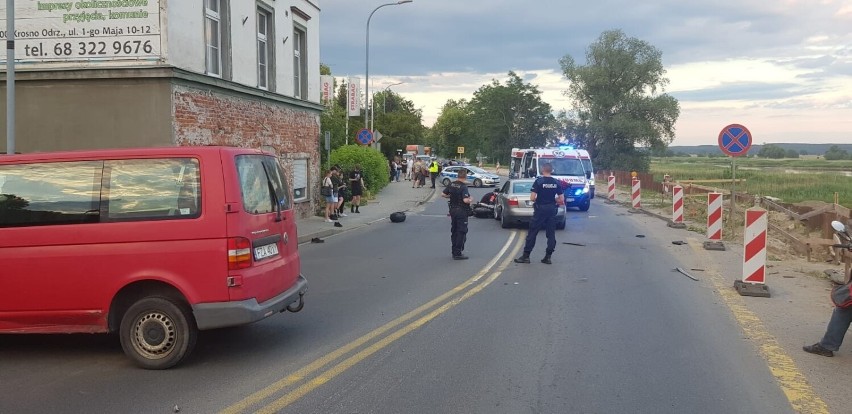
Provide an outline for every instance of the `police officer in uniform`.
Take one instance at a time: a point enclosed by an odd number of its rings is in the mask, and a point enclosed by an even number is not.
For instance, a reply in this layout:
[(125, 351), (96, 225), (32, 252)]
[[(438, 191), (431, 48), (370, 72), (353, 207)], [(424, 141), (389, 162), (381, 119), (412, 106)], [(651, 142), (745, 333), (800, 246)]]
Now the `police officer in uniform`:
[(515, 259), (515, 263), (530, 263), (529, 257), (535, 245), (538, 232), (543, 228), (546, 232), (547, 242), (546, 254), (540, 262), (551, 265), (551, 256), (556, 246), (555, 231), (558, 206), (564, 203), (561, 183), (551, 176), (552, 170), (552, 164), (546, 163), (541, 166), (542, 176), (537, 178), (532, 185), (530, 199), (533, 203), (534, 214), (529, 226), (529, 229), (524, 248), (523, 255)]
[(441, 197), (448, 198), (449, 210), (452, 222), (451, 227), (452, 257), (456, 260), (464, 260), (469, 258), (461, 252), (463, 252), (468, 230), (468, 223), (470, 204), (472, 200), (465, 182), (467, 174), (467, 169), (459, 169), (457, 179), (444, 188)]

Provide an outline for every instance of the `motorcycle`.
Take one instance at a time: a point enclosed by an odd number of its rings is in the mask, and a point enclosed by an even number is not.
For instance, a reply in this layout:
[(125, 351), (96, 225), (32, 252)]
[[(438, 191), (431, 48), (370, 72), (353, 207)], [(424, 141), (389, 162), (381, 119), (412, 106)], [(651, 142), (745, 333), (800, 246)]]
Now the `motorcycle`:
[(480, 201), (472, 205), (473, 215), (479, 218), (490, 218), (494, 217), (494, 210), (496, 206), (497, 200), (497, 194), (500, 190), (496, 188), (491, 193), (487, 193)]

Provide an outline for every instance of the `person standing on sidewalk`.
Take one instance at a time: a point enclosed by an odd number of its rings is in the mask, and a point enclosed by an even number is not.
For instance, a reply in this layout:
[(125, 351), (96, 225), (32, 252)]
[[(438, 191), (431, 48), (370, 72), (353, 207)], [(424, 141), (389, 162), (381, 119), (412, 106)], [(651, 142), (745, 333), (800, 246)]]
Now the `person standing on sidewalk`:
[(429, 188), (435, 188), (436, 179), (439, 174), (440, 170), (440, 166), (437, 161), (436, 159), (432, 159), (431, 163), (429, 167), (429, 172), (431, 180), (431, 187)]
[(533, 204), (534, 214), (529, 226), (529, 230), (526, 238), (523, 255), (515, 259), (515, 263), (530, 263), (529, 257), (535, 245), (538, 232), (543, 228), (546, 232), (547, 242), (546, 254), (540, 262), (551, 265), (551, 256), (556, 246), (555, 231), (558, 206), (564, 204), (564, 197), (561, 191), (562, 187), (560, 182), (551, 176), (553, 166), (548, 162), (541, 166), (542, 177), (537, 178), (534, 182), (531, 189), (530, 200)]
[(326, 202), (325, 211), (325, 221), (329, 223), (333, 222), (332, 217), (334, 214), (334, 209), (338, 200), (337, 193), (335, 192), (332, 178), (335, 173), (335, 169), (331, 168), (326, 174), (322, 182), (323, 191), (327, 191), (327, 195), (324, 196)]
[(806, 352), (828, 357), (833, 357), (835, 351), (838, 351), (844, 339), (846, 333), (852, 323), (852, 308), (847, 308), (835, 307), (828, 323), (826, 331), (822, 339), (818, 342), (812, 345), (804, 346), (803, 349)]
[(463, 168), (458, 171), (458, 178), (443, 189), (442, 197), (448, 198), (449, 210), (451, 221), (451, 249), (453, 260), (464, 260), (469, 258), (463, 252), (466, 240), (466, 235), (468, 231), (469, 208), (472, 200), (465, 182), (467, 174), (467, 170)]
[(406, 172), (406, 180), (411, 182), (413, 175), (414, 161), (412, 156), (405, 161), (406, 165), (405, 174)]
[(344, 180), (342, 176), (342, 172), (339, 166), (336, 165), (331, 168), (336, 172), (331, 176), (333, 187), (334, 185), (334, 191), (337, 197), (337, 202), (335, 206), (334, 213), (339, 217), (347, 217), (343, 210), (343, 206), (345, 198), (345, 194), (346, 186)]
[(363, 179), (360, 164), (355, 164), (353, 171), (350, 173), (349, 178), (351, 194), (350, 209), (350, 213), (360, 213), (359, 209), (361, 198), (363, 191)]

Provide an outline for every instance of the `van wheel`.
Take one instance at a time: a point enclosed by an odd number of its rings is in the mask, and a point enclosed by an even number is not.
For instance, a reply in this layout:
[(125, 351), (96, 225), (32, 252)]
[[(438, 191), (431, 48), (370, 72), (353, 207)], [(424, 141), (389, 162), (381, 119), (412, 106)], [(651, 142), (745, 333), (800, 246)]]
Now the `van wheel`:
[(122, 317), (120, 328), (120, 341), (125, 354), (142, 368), (156, 370), (169, 368), (182, 362), (191, 352), (195, 345), (197, 338), (197, 327), (191, 313), (187, 306), (165, 297), (154, 296), (143, 298), (134, 303)]
[(590, 200), (586, 200), (579, 208), (580, 211), (588, 211), (590, 207)]

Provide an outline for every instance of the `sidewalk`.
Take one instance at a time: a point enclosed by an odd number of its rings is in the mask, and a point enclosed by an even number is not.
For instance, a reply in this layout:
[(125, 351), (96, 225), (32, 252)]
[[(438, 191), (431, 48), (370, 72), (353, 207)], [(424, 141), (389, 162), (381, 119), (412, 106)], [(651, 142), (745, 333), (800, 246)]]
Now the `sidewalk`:
[(429, 188), (430, 182), (428, 178), (425, 186), (421, 188), (411, 188), (412, 182), (401, 179), (401, 182), (391, 182), (377, 194), (376, 198), (368, 202), (360, 208), (361, 213), (350, 213), (348, 202), (345, 211), (346, 217), (340, 217), (339, 221), (343, 227), (334, 227), (334, 223), (326, 223), (324, 217), (316, 216), (297, 220), (298, 244), (309, 242), (314, 238), (324, 238), (332, 235), (362, 227), (384, 220), (388, 220), (391, 213), (399, 211), (408, 211), (427, 202), (435, 192), (441, 189), (440, 185), (436, 182), (436, 189)]

